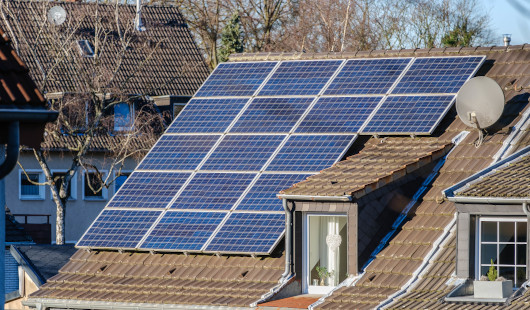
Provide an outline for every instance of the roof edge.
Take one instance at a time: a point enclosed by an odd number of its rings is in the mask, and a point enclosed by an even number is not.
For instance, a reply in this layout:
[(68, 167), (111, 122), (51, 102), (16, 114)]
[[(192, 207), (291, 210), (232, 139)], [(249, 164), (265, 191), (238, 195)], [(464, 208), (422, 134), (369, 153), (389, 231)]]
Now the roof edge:
[(11, 254), (28, 275), (35, 284), (38, 287), (42, 286), (46, 281), (38, 272), (34, 267), (30, 260), (15, 246), (11, 244), (10, 249)]
[(81, 300), (61, 299), (35, 298), (30, 298), (22, 302), (23, 305), (38, 309), (54, 308), (73, 309), (100, 309), (123, 310), (136, 310), (140, 309), (151, 310), (169, 309), (176, 310), (206, 310), (210, 309), (227, 310), (248, 310), (248, 307), (211, 306), (205, 305), (191, 305), (169, 304), (136, 303), (120, 302), (88, 301)]
[(312, 201), (343, 201), (341, 202), (353, 201), (353, 197), (351, 195), (337, 196), (322, 196), (314, 195), (316, 196), (310, 195), (299, 195), (281, 194), (277, 194), (277, 197), (281, 199), (295, 200)]

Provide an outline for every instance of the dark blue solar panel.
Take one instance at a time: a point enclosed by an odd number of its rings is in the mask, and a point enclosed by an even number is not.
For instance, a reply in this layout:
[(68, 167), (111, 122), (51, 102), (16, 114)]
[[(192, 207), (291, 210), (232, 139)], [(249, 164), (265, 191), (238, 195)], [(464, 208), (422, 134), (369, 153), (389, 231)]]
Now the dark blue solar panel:
[(258, 95), (263, 96), (293, 95), (317, 95), (335, 72), (342, 62), (342, 60), (322, 60), (318, 61), (290, 61), (282, 62), (278, 68), (267, 82)]
[(221, 135), (189, 135), (183, 136), (163, 135), (155, 145), (148, 155), (144, 159), (137, 169), (140, 170), (194, 170), (217, 141)]
[(318, 136), (312, 135), (302, 135), (300, 136), (291, 136), (287, 142), (272, 161), (266, 170), (269, 171), (319, 171), (330, 166), (338, 160), (340, 160), (340, 156), (351, 143), (356, 136), (354, 135), (322, 135)]
[(197, 173), (185, 189), (179, 196), (171, 208), (175, 209), (230, 210), (256, 175), (257, 174), (233, 173)]
[(196, 212), (168, 211), (154, 228), (140, 247), (143, 249), (170, 250), (193, 251), (199, 251), (215, 230), (227, 213), (217, 212)]
[(233, 252), (258, 253), (267, 253), (271, 251), (274, 244), (283, 233), (285, 226), (285, 214), (251, 213), (232, 213), (227, 221), (221, 228), (206, 249), (208, 251)]
[(192, 173), (168, 172), (134, 172), (125, 182), (120, 188), (107, 207), (136, 208), (165, 208), (188, 178)]
[(232, 128), (230, 132), (247, 132), (251, 133), (280, 132), (289, 132), (312, 102), (314, 98), (255, 98)]
[(82, 247), (117, 248), (135, 248), (137, 244), (143, 237), (162, 212), (163, 211), (131, 210), (104, 210), (78, 243), (77, 246)]
[(195, 95), (195, 97), (230, 96), (252, 96), (275, 66), (277, 62), (247, 62), (243, 63), (220, 63), (204, 84)]
[(245, 171), (259, 171), (272, 154), (281, 143), (285, 136), (269, 135), (270, 136), (260, 135), (237, 135), (233, 136), (226, 136), (220, 144), (210, 156), (206, 163), (202, 166), (201, 170), (222, 170)]
[(326, 90), (324, 95), (347, 95), (370, 94), (386, 94), (387, 92), (411, 60), (411, 58), (393, 58), (391, 59), (357, 59), (349, 60)]
[(286, 189), (299, 182), (304, 180), (310, 176), (310, 174), (262, 174), (236, 209), (237, 210), (268, 211), (283, 211), (282, 201), (276, 196), (280, 191)]
[(482, 62), (483, 56), (473, 57), (442, 57), (416, 58), (414, 62), (392, 92), (392, 94), (408, 94), (431, 93), (457, 93), (460, 88), (475, 71)]
[(379, 96), (376, 97), (321, 97), (315, 105), (297, 128), (295, 133), (357, 133), (360, 128), (383, 97)]
[(447, 96), (389, 96), (364, 129), (362, 133), (431, 133), (438, 121), (445, 115), (445, 111), (449, 108), (454, 96), (450, 95)]
[(166, 131), (166, 133), (221, 133), (225, 131), (244, 106), (249, 99), (245, 98), (213, 99), (196, 99), (194, 98), (187, 103), (185, 108), (180, 113), (172, 124)]

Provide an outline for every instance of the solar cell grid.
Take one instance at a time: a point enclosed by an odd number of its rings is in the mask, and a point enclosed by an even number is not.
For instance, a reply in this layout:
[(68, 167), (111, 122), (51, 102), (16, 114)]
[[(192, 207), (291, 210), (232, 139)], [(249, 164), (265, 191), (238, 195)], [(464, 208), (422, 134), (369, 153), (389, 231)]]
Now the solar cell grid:
[(474, 72), (479, 64), (483, 61), (484, 56), (474, 57), (438, 57), (416, 58), (414, 62), (410, 67), (391, 93), (394, 94), (409, 94), (432, 93), (457, 93), (460, 88)]
[(278, 199), (277, 195), (280, 191), (289, 187), (305, 179), (311, 175), (309, 174), (262, 174), (257, 181), (245, 196), (241, 203), (237, 206), (236, 210), (267, 211), (283, 211), (282, 201)]
[(228, 219), (206, 248), (207, 251), (236, 252), (259, 253), (268, 253), (284, 231), (285, 223), (285, 214), (251, 213), (232, 213)]
[(247, 62), (243, 63), (220, 63), (204, 84), (195, 95), (195, 97), (231, 96), (252, 96), (275, 66), (278, 62)]
[(140, 172), (136, 171), (129, 177), (121, 187), (118, 193), (113, 197), (111, 201), (106, 207), (121, 208), (165, 208), (173, 198), (191, 174), (192, 173), (170, 172)]
[(232, 128), (230, 132), (265, 133), (275, 132), (279, 133), (282, 132), (288, 133), (309, 106), (314, 98), (255, 98)]
[(450, 105), (454, 98), (453, 94), (445, 96), (392, 96), (387, 98), (381, 107), (375, 114), (364, 129), (362, 133), (416, 133), (421, 134), (430, 133), (439, 120), (444, 116), (444, 112)]
[(406, 67), (412, 58), (392, 58), (390, 59), (356, 59), (348, 60), (344, 67), (340, 71), (326, 90), (324, 95), (348, 95), (371, 94), (386, 94), (387, 92)]
[(302, 95), (317, 95), (329, 80), (343, 61), (341, 60), (323, 60), (319, 61), (292, 61), (282, 62), (258, 94), (259, 96)]
[(256, 175), (255, 174), (235, 173), (197, 173), (179, 196), (171, 207), (173, 209), (191, 209), (214, 210), (230, 210), (234, 204), (242, 194)]
[(137, 169), (140, 170), (194, 170), (217, 141), (221, 135), (191, 135), (183, 136), (163, 135), (155, 145), (147, 156), (143, 160)]
[(282, 135), (234, 135), (232, 136), (225, 136), (223, 140), (210, 156), (206, 163), (200, 168), (203, 170), (221, 170), (244, 171), (259, 171), (286, 136)]
[(330, 166), (338, 160), (341, 155), (356, 136), (354, 135), (292, 135), (288, 140), (266, 169), (268, 171), (319, 171)]
[(299, 133), (357, 133), (360, 128), (367, 119), (370, 114), (376, 107), (383, 97), (381, 96), (376, 96), (372, 97), (321, 97), (294, 132)]
[(204, 244), (215, 230), (226, 214), (221, 212), (198, 212), (168, 211), (163, 216), (139, 248), (146, 249), (166, 250), (199, 251)]
[(93, 224), (78, 243), (77, 246), (82, 247), (117, 248), (134, 248), (163, 211), (113, 210), (103, 210)]
[(241, 110), (245, 105), (249, 98), (201, 99), (194, 98), (187, 103), (184, 109), (166, 131), (166, 133), (221, 133), (225, 131)]

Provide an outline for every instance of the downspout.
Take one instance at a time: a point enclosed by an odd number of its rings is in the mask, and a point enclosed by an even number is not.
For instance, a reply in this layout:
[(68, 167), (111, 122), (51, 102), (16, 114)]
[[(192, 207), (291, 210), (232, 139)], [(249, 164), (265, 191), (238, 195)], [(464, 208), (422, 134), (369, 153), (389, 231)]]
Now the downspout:
[(293, 228), (292, 221), (294, 209), (294, 205), (290, 210), (288, 204), (288, 199), (282, 199), (282, 203), (285, 213), (285, 270), (281, 277), (280, 281), (282, 281), (289, 277), (292, 272), (292, 266), (293, 262), (292, 257), (292, 226)]
[(8, 130), (7, 135), (8, 137), (7, 142), (6, 155), (4, 161), (0, 165), (0, 179), (3, 179), (6, 175), (10, 173), (17, 163), (19, 151), (20, 144), (19, 121), (13, 121), (8, 124)]

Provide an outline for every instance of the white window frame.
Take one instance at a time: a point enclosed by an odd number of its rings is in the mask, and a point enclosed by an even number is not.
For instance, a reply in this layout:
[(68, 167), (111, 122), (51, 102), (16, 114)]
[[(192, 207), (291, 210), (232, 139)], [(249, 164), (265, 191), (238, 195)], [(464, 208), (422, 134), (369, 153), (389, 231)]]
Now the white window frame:
[[(513, 244), (515, 252), (514, 256), (516, 259), (517, 249), (517, 245), (525, 244), (528, 249), (528, 235), (526, 242), (517, 242), (517, 239), (513, 242), (501, 242), (497, 241), (493, 242), (482, 242), (482, 223), (485, 222), (506, 222), (513, 223), (517, 227), (515, 223), (520, 222), (525, 222), (528, 226), (527, 217), (500, 217), (480, 216), (477, 222), (476, 233), (477, 235), (475, 247), (475, 253), (478, 253), (475, 258), (475, 278), (476, 280), (480, 279), (481, 275), (481, 265), (485, 266), (490, 264), (481, 264), (482, 252), (482, 244), (497, 244), (497, 256), (498, 254), (498, 248), (499, 244)], [(518, 285), (516, 282), (517, 276), (517, 268), (528, 268), (527, 264), (523, 265), (517, 265), (501, 264), (497, 263), (496, 266), (499, 273), (499, 267), (506, 267), (515, 269), (514, 280), (514, 286)], [(499, 225), (497, 225), (497, 240), (499, 235)], [(515, 229), (515, 236), (517, 236), (517, 232)]]
[[(79, 49), (80, 54), (84, 57), (90, 58), (94, 58), (95, 57), (95, 53), (90, 42), (89, 41), (85, 39), (82, 39), (77, 41), (78, 51)], [(86, 48), (88, 50), (85, 50), (81, 45), (83, 44)]]
[[(73, 201), (77, 200), (77, 177), (78, 179), (77, 171), (72, 178), (70, 182), (71, 189), (70, 193), (70, 197), (68, 197), (67, 201)], [(52, 174), (52, 178), (54, 173), (65, 173), (69, 170), (63, 169), (54, 169), (50, 171)], [(53, 200), (53, 196), (50, 188), (50, 199)]]
[[(345, 213), (321, 213), (303, 212), (303, 226), (302, 251), (303, 255), (302, 262), (302, 292), (305, 294), (327, 294), (333, 290), (336, 286), (314, 286), (310, 285), (310, 275), (308, 271), (309, 261), (309, 223), (310, 217), (315, 216), (321, 217), (324, 216), (335, 217), (340, 216), (346, 218), (346, 225), (348, 225), (348, 215)], [(347, 240), (343, 242), (349, 242)], [(345, 228), (348, 229), (348, 226)]]
[[(39, 193), (38, 195), (22, 195), (22, 176), (25, 175), (23, 169), (19, 169), (18, 178), (19, 199), (22, 200), (45, 200), (45, 186), (43, 185), (38, 185)], [(45, 179), (43, 171), (38, 169), (27, 169), (25, 170), (27, 174), (37, 174), (39, 175), (38, 180), (39, 183), (44, 183)]]
[[(114, 188), (113, 186), (114, 192), (114, 196), (117, 193), (118, 189), (116, 188), (117, 186), (116, 180), (118, 176), (118, 172), (116, 171), (114, 174)], [(121, 174), (128, 174), (128, 175), (127, 179), (131, 176), (133, 171), (131, 170), (123, 170), (122, 169)]]
[[(114, 131), (119, 132), (124, 132), (131, 131), (134, 129), (135, 117), (135, 110), (134, 105), (133, 103), (123, 102), (119, 102), (114, 105), (113, 118), (114, 116)], [(130, 119), (130, 123), (129, 126), (117, 126), (116, 123), (116, 116), (115, 111), (116, 107), (121, 104), (125, 104), (129, 106)]]
[[(83, 171), (82, 177), (83, 175), (82, 188), (82, 194), (83, 200), (88, 201), (99, 201), (97, 202), (106, 201), (108, 198), (108, 190), (104, 185), (101, 191), (102, 192), (102, 196), (101, 198), (97, 197), (86, 197), (85, 192), (85, 187), (86, 177), (87, 171)], [(103, 174), (103, 178), (104, 180), (108, 172), (107, 170), (99, 170), (99, 172)], [(88, 171), (88, 173), (94, 173), (96, 172)]]

